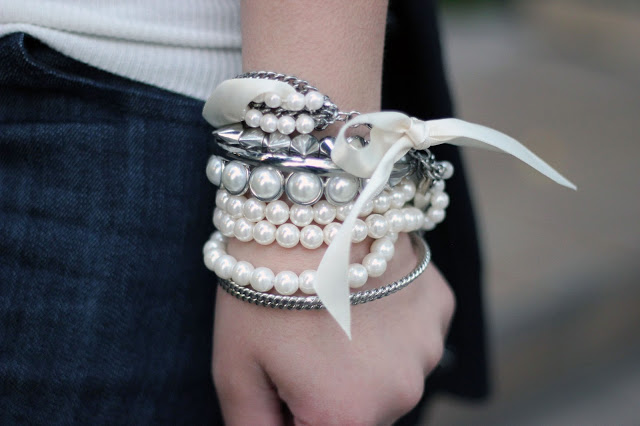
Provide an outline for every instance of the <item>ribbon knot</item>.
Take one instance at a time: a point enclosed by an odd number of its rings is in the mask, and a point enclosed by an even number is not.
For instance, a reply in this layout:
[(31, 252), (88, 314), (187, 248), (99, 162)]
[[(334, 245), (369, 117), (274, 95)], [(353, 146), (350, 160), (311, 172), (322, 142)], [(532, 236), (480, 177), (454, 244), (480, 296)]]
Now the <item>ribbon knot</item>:
[(414, 149), (421, 150), (425, 150), (431, 146), (433, 141), (429, 138), (430, 127), (428, 122), (420, 120), (414, 117), (410, 118), (410, 126), (406, 133), (407, 137), (413, 142)]

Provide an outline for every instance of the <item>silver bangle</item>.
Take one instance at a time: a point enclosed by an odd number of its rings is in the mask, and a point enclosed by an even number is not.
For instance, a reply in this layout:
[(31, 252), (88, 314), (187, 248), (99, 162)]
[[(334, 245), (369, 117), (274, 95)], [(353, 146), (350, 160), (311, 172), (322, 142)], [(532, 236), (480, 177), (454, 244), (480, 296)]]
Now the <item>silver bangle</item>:
[[(256, 291), (250, 288), (241, 286), (230, 280), (218, 278), (218, 283), (226, 292), (239, 299), (256, 305), (279, 309), (298, 310), (310, 310), (325, 309), (324, 305), (317, 296), (302, 297), (298, 296), (286, 296), (274, 294), (268, 294)], [(351, 293), (349, 297), (351, 305), (358, 305), (377, 300), (392, 294), (406, 287), (418, 278), (426, 269), (430, 261), (431, 253), (427, 243), (416, 233), (410, 233), (412, 244), (418, 252), (421, 259), (416, 267), (408, 274), (394, 282), (378, 288)]]

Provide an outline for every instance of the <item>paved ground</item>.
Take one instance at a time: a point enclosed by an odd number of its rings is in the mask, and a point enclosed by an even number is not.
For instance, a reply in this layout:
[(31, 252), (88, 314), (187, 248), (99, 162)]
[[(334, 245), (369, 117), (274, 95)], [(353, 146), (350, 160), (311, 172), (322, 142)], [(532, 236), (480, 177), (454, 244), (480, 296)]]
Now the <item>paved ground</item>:
[(640, 185), (640, 4), (629, 1), (567, 1), (539, 0), (521, 3), (507, 12), (493, 9), (466, 14), (446, 14), (444, 24), (450, 72), (461, 118), (495, 127), (519, 139), (578, 185), (578, 193), (561, 188), (505, 155), (475, 151), (466, 152), (487, 256), (487, 292), (495, 366), (496, 388), (492, 403), (480, 406), (461, 405), (449, 399), (440, 400), (431, 411), (431, 424), (538, 424), (553, 425), (640, 424), (640, 339), (636, 333), (640, 322)]

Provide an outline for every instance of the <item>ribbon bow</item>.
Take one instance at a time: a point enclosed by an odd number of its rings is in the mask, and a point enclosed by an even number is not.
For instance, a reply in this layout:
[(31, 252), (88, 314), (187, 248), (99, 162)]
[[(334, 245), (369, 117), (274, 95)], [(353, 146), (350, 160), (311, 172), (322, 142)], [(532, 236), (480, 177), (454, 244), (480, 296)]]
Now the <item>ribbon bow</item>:
[[(352, 231), (356, 220), (366, 203), (371, 200), (383, 189), (389, 178), (395, 162), (401, 158), (411, 149), (423, 150), (438, 144), (449, 143), (460, 146), (470, 146), (506, 152), (521, 160), (559, 184), (575, 190), (576, 186), (561, 175), (536, 155), (513, 138), (490, 128), (456, 119), (446, 119), (423, 121), (398, 112), (378, 112), (358, 116), (345, 124), (337, 135), (331, 157), (334, 163), (346, 171), (360, 178), (370, 178), (367, 184), (324, 255), (319, 267), (315, 285), (317, 294), (327, 309), (344, 331), (351, 338), (350, 326), (351, 322), (349, 296), (349, 287), (347, 281)], [(370, 143), (364, 147), (357, 147), (346, 142), (345, 133), (348, 128), (359, 124), (368, 124), (372, 126), (370, 133)]]

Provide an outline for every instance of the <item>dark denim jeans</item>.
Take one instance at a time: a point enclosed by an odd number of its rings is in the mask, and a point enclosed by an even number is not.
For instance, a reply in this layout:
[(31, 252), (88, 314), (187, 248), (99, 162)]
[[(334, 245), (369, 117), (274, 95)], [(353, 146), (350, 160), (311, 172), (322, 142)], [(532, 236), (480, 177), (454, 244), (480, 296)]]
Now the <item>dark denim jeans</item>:
[(213, 186), (206, 181), (205, 170), (210, 129), (201, 117), (201, 102), (103, 72), (60, 55), (25, 34), (13, 34), (0, 39), (0, 424), (217, 424), (219, 413), (210, 374), (214, 286), (213, 275), (202, 266), (201, 247), (212, 231)]

